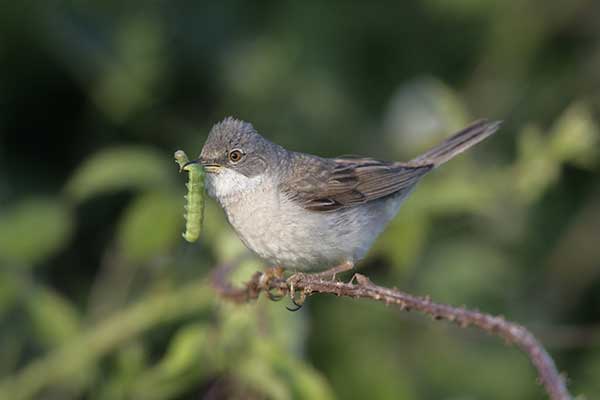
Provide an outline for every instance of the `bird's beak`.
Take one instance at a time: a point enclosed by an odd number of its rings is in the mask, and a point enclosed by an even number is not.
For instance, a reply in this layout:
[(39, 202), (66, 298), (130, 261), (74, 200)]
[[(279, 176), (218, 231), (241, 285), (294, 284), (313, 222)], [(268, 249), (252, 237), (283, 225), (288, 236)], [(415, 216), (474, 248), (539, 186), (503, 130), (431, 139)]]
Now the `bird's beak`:
[(208, 173), (215, 173), (219, 171), (220, 171), (221, 167), (220, 165), (213, 162), (206, 161), (201, 159), (196, 159), (190, 161), (183, 166), (185, 167), (186, 165), (193, 164), (199, 164), (203, 166), (204, 170)]

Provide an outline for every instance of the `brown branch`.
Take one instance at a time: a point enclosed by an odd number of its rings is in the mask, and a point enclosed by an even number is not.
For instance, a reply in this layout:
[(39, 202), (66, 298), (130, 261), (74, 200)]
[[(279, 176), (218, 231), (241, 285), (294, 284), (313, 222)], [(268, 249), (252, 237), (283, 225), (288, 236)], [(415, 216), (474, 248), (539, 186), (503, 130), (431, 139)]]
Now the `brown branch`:
[[(376, 285), (363, 275), (355, 274), (352, 280), (348, 283), (312, 277), (310, 274), (296, 274), (293, 279), (293, 290), (300, 292), (301, 298), (317, 293), (324, 293), (355, 298), (365, 298), (399, 306), (403, 311), (415, 310), (431, 316), (437, 320), (444, 319), (456, 323), (462, 327), (474, 326), (486, 332), (503, 338), (508, 343), (515, 345), (525, 352), (537, 370), (539, 378), (551, 400), (568, 400), (572, 398), (567, 389), (564, 379), (559, 373), (552, 358), (529, 330), (518, 324), (507, 321), (502, 317), (487, 314), (458, 307), (432, 302), (429, 297), (421, 297)], [(245, 286), (238, 288), (232, 286), (228, 281), (228, 277), (233, 267), (230, 265), (217, 268), (213, 276), (213, 286), (222, 297), (239, 303), (243, 303), (257, 298), (262, 291), (270, 292), (275, 291), (282, 295), (290, 293), (290, 281), (271, 274), (257, 272)]]

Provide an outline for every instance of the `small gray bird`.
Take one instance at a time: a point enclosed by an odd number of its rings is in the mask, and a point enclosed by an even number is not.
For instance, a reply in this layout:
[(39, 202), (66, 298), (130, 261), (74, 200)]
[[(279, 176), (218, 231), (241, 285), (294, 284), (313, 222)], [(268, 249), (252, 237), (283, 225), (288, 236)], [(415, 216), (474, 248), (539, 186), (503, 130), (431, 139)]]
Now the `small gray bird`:
[(206, 185), (209, 195), (217, 200), (224, 210), (229, 221), (245, 245), (256, 254), (275, 266), (302, 272), (310, 272), (327, 270), (334, 274), (351, 268), (365, 256), (377, 237), (397, 213), (402, 203), (422, 177), (428, 172), (491, 135), (498, 129), (500, 122), (478, 121), (457, 133), (436, 147), (408, 162), (381, 161), (369, 158), (342, 157), (330, 159), (288, 150), (261, 137), (250, 123), (229, 117), (212, 128), (198, 160), (191, 161), (201, 163), (207, 172)]

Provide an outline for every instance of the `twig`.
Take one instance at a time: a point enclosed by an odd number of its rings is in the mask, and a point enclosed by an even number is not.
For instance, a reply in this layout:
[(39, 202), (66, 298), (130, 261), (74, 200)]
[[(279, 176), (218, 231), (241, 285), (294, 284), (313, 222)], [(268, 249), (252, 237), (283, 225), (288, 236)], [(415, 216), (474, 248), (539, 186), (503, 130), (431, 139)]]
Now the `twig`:
[[(474, 326), (488, 333), (502, 337), (507, 343), (515, 345), (525, 352), (537, 370), (539, 378), (551, 400), (568, 400), (572, 399), (566, 387), (565, 381), (558, 371), (552, 358), (529, 330), (520, 325), (506, 320), (502, 317), (487, 314), (458, 307), (432, 302), (429, 297), (421, 297), (376, 285), (363, 275), (356, 274), (349, 283), (315, 278), (308, 274), (295, 274), (293, 282), (293, 289), (300, 292), (302, 297), (309, 296), (316, 293), (324, 293), (355, 298), (365, 298), (396, 305), (405, 311), (415, 310), (431, 316), (437, 320), (443, 319), (457, 323), (461, 327)], [(289, 294), (290, 288), (289, 282), (282, 278), (274, 277), (258, 272), (243, 287), (235, 288), (227, 281), (232, 266), (224, 266), (217, 269), (213, 275), (213, 286), (222, 297), (239, 303), (243, 303), (257, 298), (262, 291), (277, 291), (283, 295)]]

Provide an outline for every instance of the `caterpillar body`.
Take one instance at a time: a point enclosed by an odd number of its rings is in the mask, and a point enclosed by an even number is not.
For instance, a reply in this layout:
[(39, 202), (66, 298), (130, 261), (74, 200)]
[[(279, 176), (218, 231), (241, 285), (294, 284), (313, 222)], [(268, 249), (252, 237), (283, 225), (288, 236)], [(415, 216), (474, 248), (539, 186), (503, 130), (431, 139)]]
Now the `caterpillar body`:
[(184, 170), (188, 172), (188, 181), (186, 185), (188, 191), (185, 197), (186, 201), (184, 217), (186, 221), (186, 230), (182, 235), (185, 240), (189, 242), (195, 242), (199, 238), (202, 226), (204, 206), (204, 171), (201, 165), (195, 163), (187, 164), (189, 160), (185, 152), (179, 149), (174, 156), (176, 161), (180, 167), (180, 171)]

